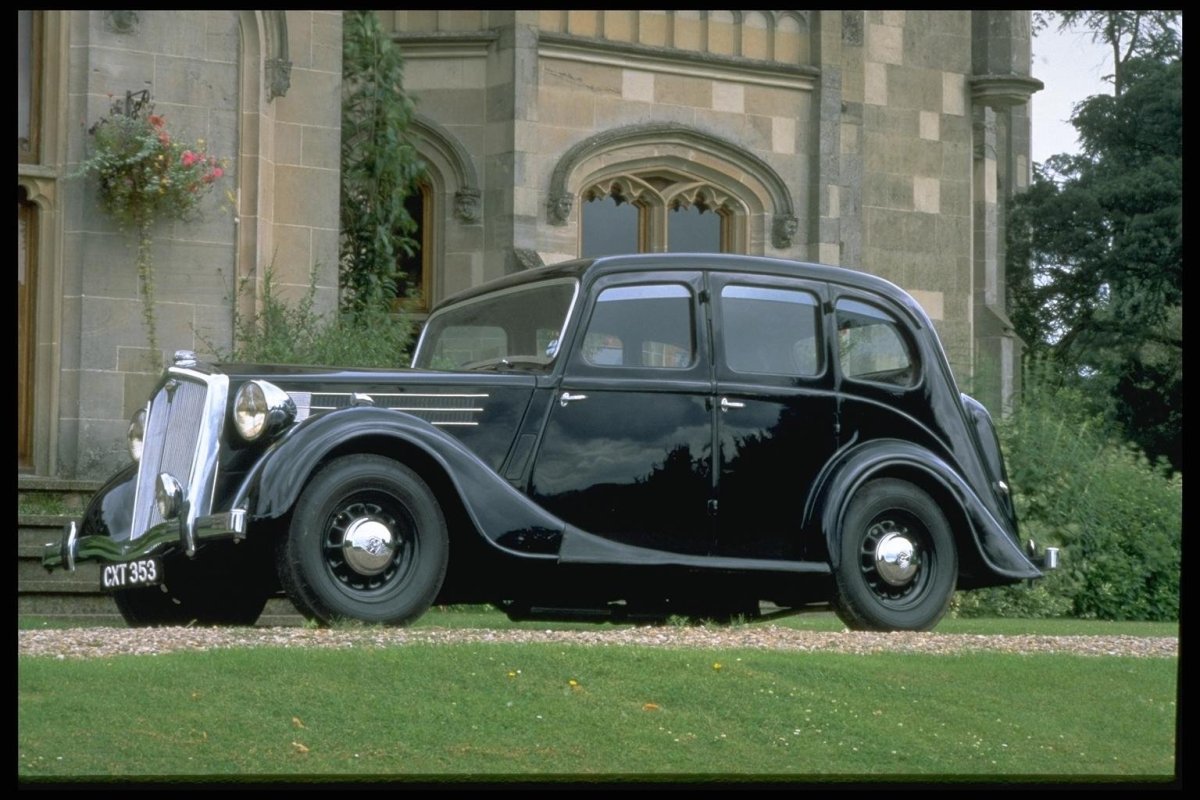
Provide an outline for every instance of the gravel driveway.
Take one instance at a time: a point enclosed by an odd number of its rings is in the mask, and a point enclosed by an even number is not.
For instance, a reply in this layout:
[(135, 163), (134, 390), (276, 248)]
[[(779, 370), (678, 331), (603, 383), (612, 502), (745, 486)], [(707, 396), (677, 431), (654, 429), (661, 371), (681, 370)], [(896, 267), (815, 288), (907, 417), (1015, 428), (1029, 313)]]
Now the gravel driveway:
[(954, 654), (973, 652), (1044, 653), (1085, 655), (1172, 658), (1179, 654), (1177, 637), (993, 635), (798, 631), (769, 624), (726, 627), (654, 627), (556, 631), (421, 628), (340, 630), (286, 627), (270, 628), (211, 628), (189, 627), (148, 629), (88, 628), (18, 631), (18, 655), (64, 658), (105, 657), (124, 654), (154, 655), (182, 651), (198, 651), (237, 647), (324, 648), (376, 647), (383, 648), (422, 643), (550, 643), (595, 646), (626, 645), (711, 649), (750, 648), (861, 654), (888, 652)]

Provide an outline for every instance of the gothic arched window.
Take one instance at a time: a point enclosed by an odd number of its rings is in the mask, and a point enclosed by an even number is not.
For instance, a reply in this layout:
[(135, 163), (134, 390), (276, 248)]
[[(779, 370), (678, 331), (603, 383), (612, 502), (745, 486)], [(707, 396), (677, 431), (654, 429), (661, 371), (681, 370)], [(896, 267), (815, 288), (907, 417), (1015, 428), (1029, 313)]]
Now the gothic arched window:
[(640, 252), (732, 252), (738, 250), (738, 226), (744, 227), (745, 209), (732, 197), (718, 187), (672, 171), (660, 170), (635, 174), (627, 173), (593, 182), (581, 192), (581, 231), (580, 254), (584, 257)]

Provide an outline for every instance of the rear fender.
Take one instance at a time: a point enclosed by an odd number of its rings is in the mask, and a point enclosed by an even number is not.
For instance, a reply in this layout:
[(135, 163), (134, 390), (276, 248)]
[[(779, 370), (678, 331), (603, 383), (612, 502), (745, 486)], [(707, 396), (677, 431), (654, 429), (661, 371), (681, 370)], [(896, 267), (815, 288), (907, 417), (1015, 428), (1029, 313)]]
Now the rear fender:
[[(840, 561), (840, 539), (848, 506), (858, 489), (871, 479), (888, 475), (920, 475), (922, 480), (941, 489), (940, 494), (957, 502), (971, 529), (966, 532), (986, 567), (998, 576), (1012, 580), (1042, 577), (1041, 573), (1025, 555), (1004, 523), (995, 516), (949, 464), (932, 452), (906, 441), (881, 439), (848, 448), (831, 463), (821, 480), (821, 486), (806, 514), (806, 524), (819, 512), (818, 524), (827, 545), (832, 568), (837, 569)], [(964, 536), (958, 536), (962, 547)]]

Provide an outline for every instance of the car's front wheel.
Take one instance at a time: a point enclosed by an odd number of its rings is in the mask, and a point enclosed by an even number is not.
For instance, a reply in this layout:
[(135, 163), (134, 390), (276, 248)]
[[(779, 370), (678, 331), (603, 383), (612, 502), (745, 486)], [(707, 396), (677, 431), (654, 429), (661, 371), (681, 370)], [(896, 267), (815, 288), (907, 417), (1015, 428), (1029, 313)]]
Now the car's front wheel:
[(345, 619), (392, 625), (407, 625), (426, 611), (435, 599), (447, 571), (449, 546), (446, 522), (435, 495), (414, 471), (392, 460), (376, 455), (350, 455), (333, 460), (312, 478), (298, 499), (287, 535), (279, 543), (277, 565), (281, 583), (299, 612), (322, 623)]
[(940, 508), (925, 491), (906, 481), (888, 478), (871, 481), (855, 494), (845, 516), (840, 545), (840, 563), (834, 571), (835, 595), (834, 604), (839, 617), (853, 630), (931, 630), (947, 611), (956, 584), (957, 554), (950, 526)]

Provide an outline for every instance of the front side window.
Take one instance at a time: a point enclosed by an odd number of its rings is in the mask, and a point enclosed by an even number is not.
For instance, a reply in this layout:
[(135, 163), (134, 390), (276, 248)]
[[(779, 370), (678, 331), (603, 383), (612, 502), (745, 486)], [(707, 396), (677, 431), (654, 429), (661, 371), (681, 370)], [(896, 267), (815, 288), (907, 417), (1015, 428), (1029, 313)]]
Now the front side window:
[(822, 371), (819, 337), (820, 308), (818, 298), (807, 291), (743, 285), (727, 285), (721, 291), (721, 330), (723, 335), (726, 364), (734, 372), (804, 377), (814, 376)]
[(686, 286), (670, 284), (608, 288), (600, 293), (583, 341), (582, 354), (584, 362), (593, 366), (683, 369), (692, 365), (695, 352), (695, 333), (691, 292)]
[(873, 305), (844, 298), (836, 305), (839, 356), (842, 373), (845, 377), (857, 380), (907, 387), (917, 383), (917, 370), (909, 347), (897, 321), (891, 314)]
[(455, 370), (488, 369), (542, 369), (548, 367), (558, 354), (561, 337), (577, 292), (577, 282), (571, 278), (510, 289), (464, 301), (437, 311), (426, 325), (413, 360), (414, 366), (420, 368)]

